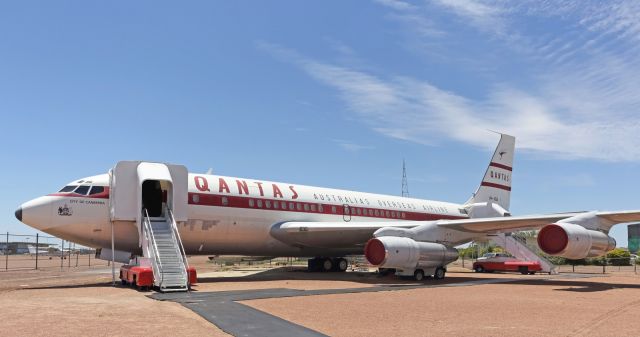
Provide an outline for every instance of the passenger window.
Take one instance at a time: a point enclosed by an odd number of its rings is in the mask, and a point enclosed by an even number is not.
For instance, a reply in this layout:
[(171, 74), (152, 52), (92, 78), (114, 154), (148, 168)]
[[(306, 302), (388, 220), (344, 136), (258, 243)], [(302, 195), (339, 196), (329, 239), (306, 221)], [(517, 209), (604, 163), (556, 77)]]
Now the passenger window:
[(303, 210), (302, 209), (302, 205), (300, 203), (296, 203), (296, 209), (299, 211)]
[(295, 208), (295, 204), (292, 202), (290, 202), (289, 205), (289, 210), (294, 210)]
[(316, 204), (311, 204), (311, 211), (315, 212), (317, 211), (317, 207)]
[(380, 215), (379, 210), (375, 210), (375, 216), (378, 217)]
[(102, 193), (104, 192), (104, 187), (102, 186), (93, 186), (91, 189), (89, 194), (92, 195)]
[(257, 206), (258, 208), (262, 208), (262, 200), (258, 199), (257, 202)]
[(369, 216), (374, 216), (374, 211), (371, 209), (369, 209), (368, 214), (369, 212)]
[(274, 209), (278, 209), (279, 207), (279, 203), (278, 201), (274, 201), (273, 203), (273, 207)]
[(318, 206), (318, 211), (322, 213), (324, 212), (323, 206), (320, 204)]
[(310, 209), (309, 204), (304, 204), (304, 209), (305, 211), (309, 211)]
[(283, 201), (281, 203), (281, 208), (284, 210), (288, 209), (287, 208), (287, 203)]
[(249, 205), (250, 207), (254, 207), (255, 204), (253, 199), (249, 199)]
[(333, 214), (337, 213), (337, 209), (336, 206), (332, 206), (331, 209), (332, 213), (335, 213)]
[(386, 217), (390, 217), (390, 212), (388, 211), (386, 211)]
[(266, 199), (265, 204), (266, 208), (270, 209), (271, 207), (271, 201), (267, 200)]
[(68, 185), (64, 187), (58, 192), (72, 192), (75, 188), (79, 187), (76, 185)]
[(227, 197), (222, 197), (222, 205), (224, 206), (228, 206), (229, 202)]
[(86, 195), (87, 194), (89, 190), (89, 186), (87, 185), (82, 185), (75, 189), (74, 193), (82, 195)]

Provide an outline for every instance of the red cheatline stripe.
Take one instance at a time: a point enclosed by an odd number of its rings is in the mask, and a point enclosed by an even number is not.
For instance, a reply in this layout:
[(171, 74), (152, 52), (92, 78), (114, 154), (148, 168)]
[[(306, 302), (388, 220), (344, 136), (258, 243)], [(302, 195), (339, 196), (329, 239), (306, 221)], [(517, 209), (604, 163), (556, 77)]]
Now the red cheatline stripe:
[[(339, 215), (350, 217), (363, 217), (418, 221), (450, 219), (464, 219), (465, 217), (407, 211), (382, 209), (369, 207), (364, 207), (349, 205), (349, 213), (345, 213), (345, 207), (342, 205), (328, 204), (313, 202), (278, 199), (270, 199), (201, 193), (197, 193), (189, 192), (189, 205), (212, 206), (251, 209), (269, 211), (308, 213)], [(283, 210), (283, 202), (287, 207)], [(268, 208), (266, 202), (270, 202), (269, 206)], [(278, 207), (274, 207), (277, 201)], [(293, 210), (289, 205), (293, 205)], [(260, 206), (257, 205), (260, 200)]]
[(490, 166), (504, 169), (510, 171), (512, 171), (512, 167), (506, 165), (493, 162), (492, 163), (491, 161)]
[(107, 193), (101, 193), (93, 195), (82, 195), (73, 193), (69, 193), (65, 192), (63, 193), (56, 193), (46, 195), (48, 196), (56, 196), (72, 198), (81, 198), (102, 199), (109, 199), (109, 195), (107, 191)]
[(487, 182), (483, 182), (482, 181), (481, 186), (492, 187), (505, 190), (507, 191), (511, 191), (511, 187), (499, 184)]

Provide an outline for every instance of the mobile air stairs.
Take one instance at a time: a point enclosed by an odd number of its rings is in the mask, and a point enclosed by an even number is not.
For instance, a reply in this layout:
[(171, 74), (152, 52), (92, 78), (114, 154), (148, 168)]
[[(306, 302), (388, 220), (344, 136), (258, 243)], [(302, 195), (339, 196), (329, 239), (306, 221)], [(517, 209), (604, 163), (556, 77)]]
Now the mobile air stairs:
[(147, 209), (144, 210), (145, 214), (143, 219), (144, 225), (143, 251), (144, 257), (149, 259), (152, 267), (154, 278), (154, 286), (163, 292), (172, 291), (185, 291), (189, 289), (188, 263), (182, 242), (174, 219), (170, 209), (165, 207), (165, 216), (157, 217), (150, 217)]
[[(187, 220), (188, 174), (186, 167), (179, 165), (133, 161), (121, 161), (110, 171), (110, 218), (114, 226), (122, 225), (129, 227), (135, 223), (138, 233), (138, 244), (143, 255), (131, 260), (129, 264), (122, 267), (120, 271), (120, 278), (123, 284), (131, 283), (137, 287), (147, 288), (152, 286), (163, 292), (176, 291), (187, 291), (196, 280), (195, 269), (189, 267), (185, 249), (178, 228), (185, 225)], [(119, 227), (114, 227), (116, 232)]]
[(518, 259), (526, 261), (534, 261), (539, 263), (542, 269), (541, 271), (550, 274), (557, 274), (557, 267), (547, 259), (540, 255), (526, 244), (526, 239), (518, 235), (502, 233), (490, 236), (490, 241), (495, 244), (505, 249), (509, 253)]

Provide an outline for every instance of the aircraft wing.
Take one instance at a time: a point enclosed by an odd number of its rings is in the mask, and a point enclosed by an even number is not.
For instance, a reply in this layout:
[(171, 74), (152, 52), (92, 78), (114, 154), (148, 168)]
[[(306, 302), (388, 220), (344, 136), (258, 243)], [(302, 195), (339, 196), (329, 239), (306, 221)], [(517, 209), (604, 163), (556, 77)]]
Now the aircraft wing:
[(274, 225), (271, 230), (271, 235), (282, 242), (295, 246), (304, 247), (327, 248), (341, 248), (361, 245), (362, 247), (372, 237), (374, 232), (379, 229), (385, 227), (395, 227), (407, 229), (418, 226), (428, 222), (418, 221), (387, 221), (365, 222), (307, 222), (298, 221), (294, 222), (286, 222)]
[(394, 227), (407, 229), (429, 224), (434, 224), (440, 227), (465, 232), (484, 234), (493, 234), (507, 232), (538, 229), (548, 224), (576, 216), (593, 214), (600, 227), (607, 230), (615, 224), (640, 221), (640, 210), (636, 211), (560, 213), (556, 214), (466, 219), (454, 220), (418, 221), (338, 222), (286, 222), (275, 225), (270, 233), (279, 240), (292, 245), (306, 247), (330, 248), (363, 245), (371, 238), (376, 230), (385, 227)]
[[(538, 229), (550, 223), (570, 218), (576, 216), (591, 216), (596, 223), (598, 228), (608, 230), (615, 224), (640, 221), (640, 210), (635, 211), (603, 212), (590, 212), (564, 213), (544, 215), (536, 215), (507, 217), (485, 218), (454, 220), (444, 220), (438, 221), (438, 226), (465, 232), (481, 233), (492, 234), (506, 232), (526, 230)], [(586, 223), (578, 223), (584, 226)]]

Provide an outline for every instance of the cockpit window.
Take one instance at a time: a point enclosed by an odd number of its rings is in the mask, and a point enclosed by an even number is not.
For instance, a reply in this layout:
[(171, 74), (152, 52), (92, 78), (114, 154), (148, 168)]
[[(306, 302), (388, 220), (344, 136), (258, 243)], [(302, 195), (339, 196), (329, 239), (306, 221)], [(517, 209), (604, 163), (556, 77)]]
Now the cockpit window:
[(74, 192), (74, 193), (82, 195), (86, 195), (89, 190), (89, 186), (87, 185), (80, 185)]
[(92, 195), (104, 192), (104, 187), (102, 186), (93, 186), (91, 189), (89, 194)]
[(68, 185), (64, 187), (58, 192), (69, 192), (73, 191), (76, 187), (79, 187), (76, 185)]

